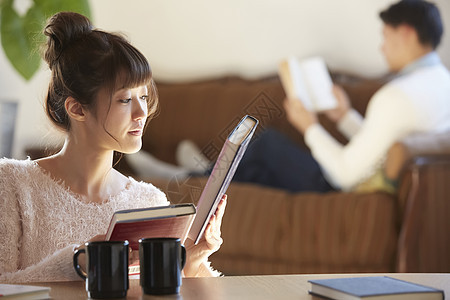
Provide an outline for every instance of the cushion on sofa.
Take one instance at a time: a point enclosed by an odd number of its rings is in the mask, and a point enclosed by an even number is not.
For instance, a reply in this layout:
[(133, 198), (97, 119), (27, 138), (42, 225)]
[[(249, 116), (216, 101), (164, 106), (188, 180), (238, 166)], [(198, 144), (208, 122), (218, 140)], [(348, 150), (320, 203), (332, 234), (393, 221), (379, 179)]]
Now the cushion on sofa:
[[(222, 235), (224, 243), (219, 251), (210, 257), (214, 267), (228, 275), (237, 274), (321, 273), (326, 272), (387, 272), (393, 270), (395, 264), (397, 235), (399, 230), (397, 220), (397, 201), (394, 197), (385, 193), (372, 193), (361, 195), (353, 193), (289, 193), (284, 191), (251, 184), (233, 182), (228, 189), (228, 203), (222, 225)], [(171, 181), (154, 181), (154, 184), (165, 192), (173, 203), (185, 202), (196, 203), (207, 178), (193, 177), (181, 182), (175, 179)]]

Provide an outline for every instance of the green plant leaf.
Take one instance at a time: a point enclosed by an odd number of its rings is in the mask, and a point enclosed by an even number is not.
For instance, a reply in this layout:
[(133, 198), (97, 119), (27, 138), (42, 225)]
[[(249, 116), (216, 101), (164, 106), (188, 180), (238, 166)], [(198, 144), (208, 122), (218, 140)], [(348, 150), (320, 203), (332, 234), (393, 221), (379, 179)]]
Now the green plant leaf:
[(0, 0), (0, 8), (4, 5), (8, 5), (6, 4), (12, 5), (13, 0)]
[(44, 14), (46, 19), (50, 17), (57, 12), (66, 11), (76, 12), (84, 15), (90, 19), (90, 9), (89, 5), (88, 0), (55, 0), (51, 1), (45, 0), (34, 0), (35, 5), (39, 6), (41, 10)]
[(21, 76), (28, 80), (32, 77), (39, 67), (41, 60), (39, 52), (39, 46), (44, 42), (45, 38), (42, 32), (47, 18), (60, 11), (71, 11), (80, 13), (90, 17), (90, 10), (88, 0), (55, 0), (51, 1), (45, 0), (36, 0), (23, 17), (19, 16), (14, 9), (12, 0), (0, 0), (1, 15), (0, 26), (1, 44), (8, 59)]
[(26, 80), (30, 79), (39, 67), (40, 62), (40, 58), (30, 37), (30, 32), (35, 31), (39, 31), (39, 26), (34, 22), (25, 21), (26, 17), (20, 17), (14, 10), (11, 5), (6, 4), (2, 6), (0, 27), (1, 40), (2, 46), (7, 57), (13, 66)]

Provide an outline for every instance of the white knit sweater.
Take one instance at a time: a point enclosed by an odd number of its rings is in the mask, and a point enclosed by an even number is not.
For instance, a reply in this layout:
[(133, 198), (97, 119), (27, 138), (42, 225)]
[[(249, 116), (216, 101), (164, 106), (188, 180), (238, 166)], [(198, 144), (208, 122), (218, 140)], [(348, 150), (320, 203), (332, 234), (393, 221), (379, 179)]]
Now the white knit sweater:
[(112, 214), (115, 210), (165, 205), (169, 204), (164, 193), (152, 185), (129, 178), (127, 188), (118, 194), (110, 197), (108, 201), (102, 204), (84, 203), (61, 183), (54, 180), (34, 162), (30, 160), (24, 160), (0, 159), (0, 282), (36, 282), (80, 279), (74, 270), (72, 262), (74, 248), (80, 244), (99, 234), (105, 234)]

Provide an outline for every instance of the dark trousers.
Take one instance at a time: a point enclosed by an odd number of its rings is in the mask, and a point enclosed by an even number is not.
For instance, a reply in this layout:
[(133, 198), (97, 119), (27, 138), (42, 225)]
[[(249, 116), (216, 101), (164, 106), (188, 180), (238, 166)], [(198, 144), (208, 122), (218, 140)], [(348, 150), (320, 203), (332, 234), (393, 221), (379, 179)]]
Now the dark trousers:
[(257, 183), (263, 185), (287, 190), (291, 192), (309, 191), (312, 192), (326, 192), (334, 190), (326, 180), (319, 165), (309, 152), (297, 145), (286, 136), (273, 129), (267, 129), (258, 136), (254, 137), (239, 165), (233, 178), (233, 181)]

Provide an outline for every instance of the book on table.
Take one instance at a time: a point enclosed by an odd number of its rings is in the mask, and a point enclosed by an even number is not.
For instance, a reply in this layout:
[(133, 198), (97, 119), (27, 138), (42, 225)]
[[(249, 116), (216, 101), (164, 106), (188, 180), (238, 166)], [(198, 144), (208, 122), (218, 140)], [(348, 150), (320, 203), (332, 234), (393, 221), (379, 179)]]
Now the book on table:
[(280, 61), (278, 72), (282, 85), (288, 98), (299, 99), (307, 110), (318, 112), (335, 108), (337, 105), (337, 100), (332, 91), (333, 83), (323, 58), (317, 56), (299, 60), (293, 56)]
[(311, 286), (310, 294), (317, 295), (331, 299), (342, 300), (357, 300), (361, 299), (366, 300), (381, 300), (385, 299), (394, 300), (440, 300), (444, 299), (444, 292), (441, 290), (406, 281), (384, 276), (340, 278), (313, 280), (310, 280)]
[(186, 238), (196, 213), (195, 205), (188, 203), (163, 206), (116, 211), (113, 215), (106, 234), (106, 240), (117, 241), (128, 240), (131, 248), (135, 250), (139, 249), (139, 239), (144, 238), (169, 237), (179, 238), (183, 243)]
[(226, 139), (201, 195), (197, 204), (197, 213), (191, 228), (189, 232), (188, 237), (193, 240), (197, 244), (202, 237), (211, 217), (215, 212), (219, 203), (226, 191), (229, 185), (243, 155), (246, 150), (259, 122), (255, 117), (245, 115)]
[(36, 286), (28, 285), (6, 284), (0, 284), (0, 299), (19, 299), (23, 300), (46, 299), (50, 299), (50, 293), (49, 295), (51, 289), (48, 287)]

